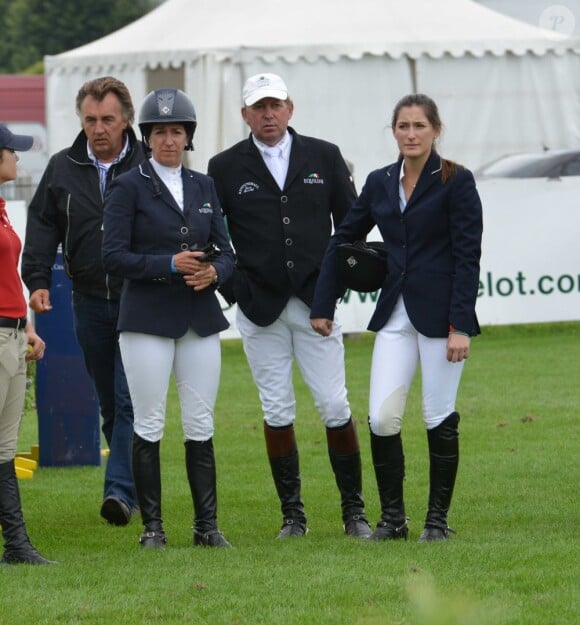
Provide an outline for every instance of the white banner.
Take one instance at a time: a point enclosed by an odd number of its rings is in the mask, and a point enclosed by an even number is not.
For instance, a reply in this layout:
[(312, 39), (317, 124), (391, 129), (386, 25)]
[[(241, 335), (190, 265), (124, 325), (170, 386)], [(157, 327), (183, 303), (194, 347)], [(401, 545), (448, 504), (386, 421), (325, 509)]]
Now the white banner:
[[(484, 231), (477, 313), (481, 325), (497, 325), (580, 320), (580, 177), (566, 177), (559, 179), (493, 179), (477, 182), (483, 206)], [(337, 315), (345, 334), (364, 332), (374, 310), (378, 293), (358, 293), (349, 291), (338, 307)], [(226, 310), (226, 315), (232, 326), (221, 335), (226, 338), (239, 336), (235, 323), (235, 306)], [(366, 238), (370, 241), (381, 239), (375, 230)]]
[[(580, 320), (580, 177), (571, 176), (558, 179), (491, 179), (478, 182), (478, 189), (483, 203), (484, 231), (477, 313), (481, 325), (495, 325)], [(379, 293), (347, 292), (336, 313), (345, 333), (359, 333), (365, 331)], [(11, 221), (23, 240), (25, 227), (25, 207), (23, 202), (8, 202), (8, 211)], [(222, 338), (239, 338), (235, 322), (235, 305), (230, 307), (222, 300), (223, 308), (232, 327), (222, 333)], [(380, 236), (373, 230), (367, 240), (380, 240)]]

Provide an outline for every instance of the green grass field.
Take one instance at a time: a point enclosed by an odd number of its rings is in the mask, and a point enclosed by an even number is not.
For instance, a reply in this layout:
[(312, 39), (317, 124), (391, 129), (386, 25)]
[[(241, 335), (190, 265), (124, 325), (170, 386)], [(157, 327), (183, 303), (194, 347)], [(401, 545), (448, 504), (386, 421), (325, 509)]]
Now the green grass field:
[[(324, 431), (301, 379), (297, 376), (298, 401), (297, 436), (301, 453), (303, 492), (311, 531), (303, 540), (275, 541), (281, 519), (266, 457), (258, 398), (239, 341), (223, 342), (222, 382), (216, 412), (216, 443), (220, 526), (235, 548), (231, 550), (194, 549), (191, 544), (192, 507), (185, 475), (184, 453), (176, 396), (172, 390), (162, 454), (164, 519), (169, 542), (165, 552), (143, 551), (136, 542), (142, 529), (138, 518), (122, 528), (108, 526), (99, 516), (104, 467), (40, 468), (32, 479), (20, 482), (29, 533), (41, 553), (62, 563), (53, 567), (0, 567), (0, 625), (171, 625), (185, 623), (196, 625), (553, 625), (579, 623), (579, 484), (580, 323), (485, 328), (482, 336), (474, 340), (458, 400), (461, 423), (461, 464), (449, 522), (458, 534), (445, 544), (418, 544), (427, 498), (427, 443), (420, 413), (419, 378), (410, 395), (403, 433), (407, 463), (406, 493), (407, 511), (411, 518), (409, 542), (363, 543), (342, 535), (339, 500), (327, 456)], [(379, 518), (379, 504), (372, 470), (366, 421), (368, 380), (372, 335), (346, 338), (348, 390), (361, 441), (367, 511), (374, 524)], [(36, 414), (27, 412), (19, 443), (23, 452), (37, 441)]]

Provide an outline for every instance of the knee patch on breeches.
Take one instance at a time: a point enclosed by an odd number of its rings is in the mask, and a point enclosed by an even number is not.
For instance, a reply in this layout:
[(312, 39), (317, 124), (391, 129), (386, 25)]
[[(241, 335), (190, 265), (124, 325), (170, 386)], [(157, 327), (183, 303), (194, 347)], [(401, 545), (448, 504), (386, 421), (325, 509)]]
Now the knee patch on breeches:
[(407, 391), (405, 387), (401, 386), (393, 391), (391, 394), (384, 399), (375, 418), (371, 420), (371, 429), (377, 436), (389, 436), (397, 434), (401, 431), (403, 415), (406, 403)]

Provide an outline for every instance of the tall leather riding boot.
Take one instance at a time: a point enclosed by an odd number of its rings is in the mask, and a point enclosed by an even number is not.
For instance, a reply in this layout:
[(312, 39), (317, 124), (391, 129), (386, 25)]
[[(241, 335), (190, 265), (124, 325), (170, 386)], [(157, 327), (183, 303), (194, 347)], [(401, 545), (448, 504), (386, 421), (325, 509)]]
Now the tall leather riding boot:
[(161, 509), (161, 498), (160, 441), (150, 442), (134, 433), (132, 455), (133, 473), (137, 498), (144, 527), (144, 531), (139, 541), (143, 547), (158, 548), (163, 548), (167, 541), (163, 528)]
[(365, 515), (362, 493), (362, 470), (359, 443), (352, 417), (345, 425), (337, 428), (326, 428), (326, 434), (330, 461), (341, 497), (342, 517), (344, 524), (345, 533), (350, 536), (362, 538), (368, 538), (372, 532)]
[(275, 485), (281, 504), (281, 508), (284, 521), (278, 537), (282, 539), (292, 537), (304, 536), (307, 531), (304, 507), (301, 497), (301, 483), (299, 467), (299, 457), (293, 425), (278, 428), (272, 427), (264, 422), (264, 431), (268, 456)]
[(218, 529), (217, 522), (217, 495), (215, 458), (212, 438), (206, 441), (187, 440), (185, 444), (186, 454), (186, 469), (192, 497), (195, 515), (194, 519), (193, 534), (194, 545), (198, 545), (214, 547), (232, 547)]
[(31, 564), (38, 565), (55, 564), (45, 558), (33, 547), (27, 534), (22, 512), (21, 502), (18, 483), (13, 460), (0, 464), (0, 522), (5, 543), (3, 556), (0, 564)]
[(381, 507), (381, 519), (370, 538), (372, 540), (390, 540), (403, 538), (407, 541), (408, 531), (407, 519), (405, 512), (403, 493), (403, 483), (405, 472), (404, 457), (401, 434), (399, 433), (389, 436), (379, 436), (370, 431), (372, 457)]
[(447, 524), (447, 516), (450, 506), (458, 467), (459, 457), (458, 425), (461, 416), (456, 412), (452, 412), (439, 426), (427, 431), (430, 462), (430, 484), (428, 508), (424, 529), (419, 540), (421, 542), (428, 542), (442, 540), (446, 540), (452, 531)]

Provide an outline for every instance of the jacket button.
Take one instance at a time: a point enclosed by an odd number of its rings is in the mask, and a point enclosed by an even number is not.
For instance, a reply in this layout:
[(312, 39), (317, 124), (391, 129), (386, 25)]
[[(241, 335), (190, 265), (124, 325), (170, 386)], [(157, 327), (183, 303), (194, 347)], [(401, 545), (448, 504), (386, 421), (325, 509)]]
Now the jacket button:
[(282, 222), (286, 225), (290, 224), (290, 218), (288, 217), (283, 217)]
[(284, 195), (285, 196), (281, 196), (280, 201), (284, 204), (288, 202), (288, 197)]
[(182, 248), (180, 249), (184, 251), (189, 249), (189, 247), (187, 243), (183, 243), (179, 246)]
[(287, 238), (285, 241), (286, 246), (290, 246), (294, 243), (293, 242), (291, 238)]
[(291, 261), (287, 261), (287, 264), (286, 262), (288, 268), (291, 269), (294, 267), (294, 262), (290, 260)]
[(181, 234), (188, 234), (189, 230), (188, 227), (184, 226), (182, 226), (180, 232), (181, 230)]

